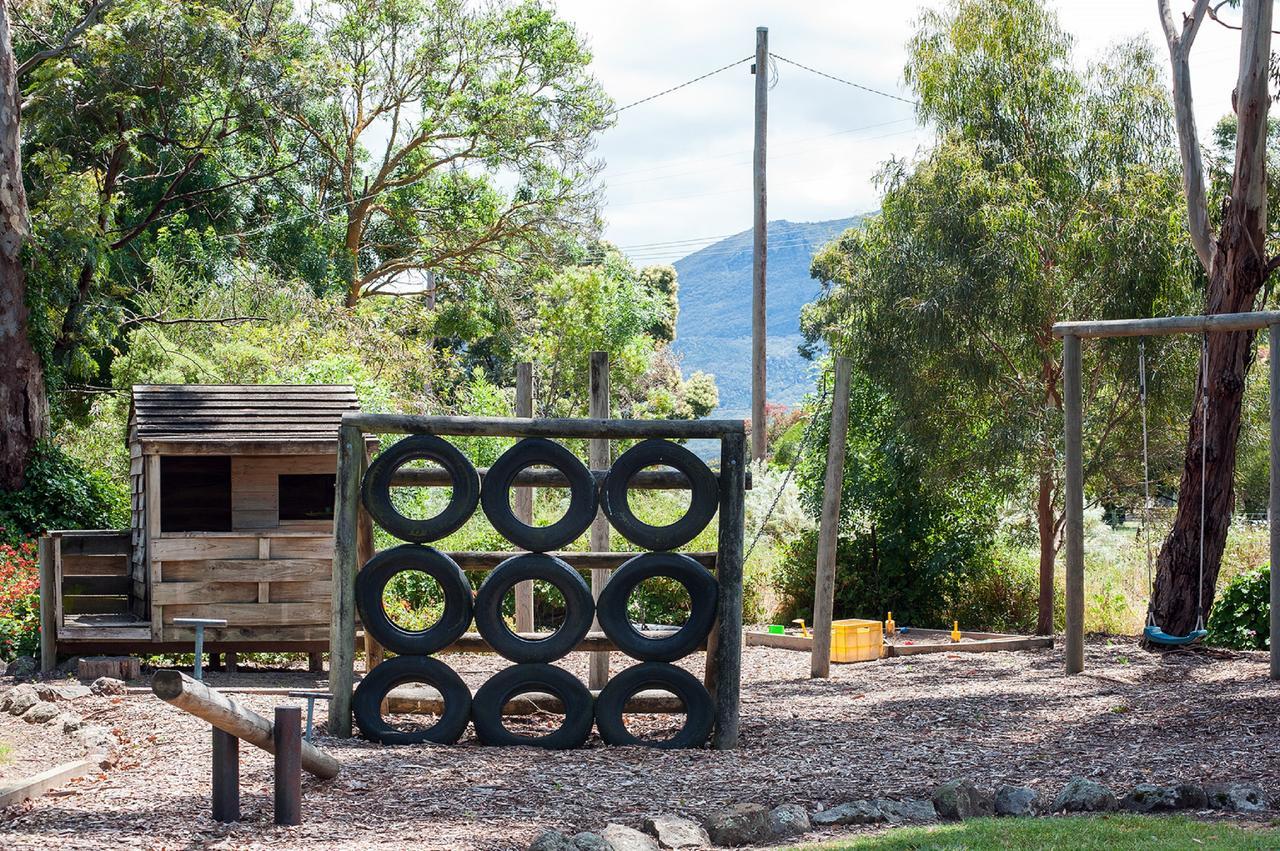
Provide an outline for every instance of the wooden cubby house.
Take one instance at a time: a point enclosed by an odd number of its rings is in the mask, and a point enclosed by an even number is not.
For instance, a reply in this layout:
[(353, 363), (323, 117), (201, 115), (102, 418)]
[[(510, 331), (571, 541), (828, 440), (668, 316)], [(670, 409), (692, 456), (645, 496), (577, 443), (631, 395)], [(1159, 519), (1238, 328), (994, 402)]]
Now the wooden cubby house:
[(54, 531), (41, 541), (42, 587), (56, 592), (42, 597), (42, 629), (56, 641), (41, 653), (46, 667), (58, 653), (191, 651), (194, 630), (174, 625), (175, 618), (221, 618), (228, 628), (208, 630), (205, 645), (210, 652), (263, 651), (319, 651), (327, 649), (330, 622), (335, 472), (341, 414), (359, 409), (351, 386), (311, 385), (141, 385), (133, 387), (128, 433), (132, 508), (131, 529)]

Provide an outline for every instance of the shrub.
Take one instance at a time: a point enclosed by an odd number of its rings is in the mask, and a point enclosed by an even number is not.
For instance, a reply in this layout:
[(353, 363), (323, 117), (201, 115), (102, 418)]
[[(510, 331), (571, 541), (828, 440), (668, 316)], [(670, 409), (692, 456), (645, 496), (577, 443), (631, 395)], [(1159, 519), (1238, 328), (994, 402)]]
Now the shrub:
[(0, 491), (0, 540), (15, 542), (38, 535), (51, 529), (117, 528), (128, 524), (127, 482), (114, 480), (108, 473), (98, 470), (87, 470), (52, 444), (44, 443), (38, 447), (27, 468), (25, 488), (18, 491)]
[(1269, 648), (1269, 633), (1270, 611), (1269, 593), (1271, 569), (1269, 564), (1237, 575), (1219, 592), (1209, 617), (1207, 643), (1237, 649), (1265, 650)]
[(28, 540), (17, 544), (0, 543), (0, 658), (11, 659), (23, 655), (36, 655), (39, 649), (39, 573), (35, 541)]
[(1037, 623), (1039, 589), (1038, 566), (1027, 552), (999, 551), (989, 564), (969, 575), (957, 590), (951, 609), (951, 617), (959, 622), (962, 629), (971, 630), (1028, 634), (1034, 632)]

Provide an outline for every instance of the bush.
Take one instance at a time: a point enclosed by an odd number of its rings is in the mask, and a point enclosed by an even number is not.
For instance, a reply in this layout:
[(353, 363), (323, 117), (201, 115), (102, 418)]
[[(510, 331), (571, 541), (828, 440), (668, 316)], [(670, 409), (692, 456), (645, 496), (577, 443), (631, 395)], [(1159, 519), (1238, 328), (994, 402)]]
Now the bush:
[(37, 655), (39, 650), (39, 573), (35, 541), (28, 540), (17, 544), (0, 543), (0, 658), (11, 659), (23, 655)]
[(1269, 593), (1271, 569), (1269, 564), (1254, 570), (1242, 573), (1235, 577), (1219, 593), (1209, 616), (1207, 643), (1237, 649), (1262, 650), (1270, 649), (1269, 634), (1270, 610)]
[(18, 491), (0, 491), (0, 539), (13, 543), (39, 535), (51, 529), (73, 529), (118, 528), (128, 525), (127, 482), (114, 480), (108, 473), (98, 470), (87, 470), (52, 444), (44, 443), (38, 447), (27, 468), (25, 488)]

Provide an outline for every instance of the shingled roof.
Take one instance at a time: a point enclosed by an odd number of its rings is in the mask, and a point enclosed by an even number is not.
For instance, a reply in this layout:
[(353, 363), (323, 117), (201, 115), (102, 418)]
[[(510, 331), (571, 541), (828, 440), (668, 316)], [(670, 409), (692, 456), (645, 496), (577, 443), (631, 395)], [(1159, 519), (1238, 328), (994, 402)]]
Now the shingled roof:
[(346, 385), (134, 385), (131, 404), (129, 441), (234, 443), (239, 442), (299, 441), (337, 443), (342, 413), (360, 410), (354, 388)]

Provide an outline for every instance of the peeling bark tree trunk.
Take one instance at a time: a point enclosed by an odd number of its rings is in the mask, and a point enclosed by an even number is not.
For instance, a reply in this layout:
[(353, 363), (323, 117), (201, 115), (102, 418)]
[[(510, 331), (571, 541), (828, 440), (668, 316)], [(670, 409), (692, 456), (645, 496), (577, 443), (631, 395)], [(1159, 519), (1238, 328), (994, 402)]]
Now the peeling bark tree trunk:
[[(1233, 484), (1245, 378), (1253, 360), (1253, 333), (1208, 334), (1207, 373), (1208, 426), (1205, 432), (1201, 417), (1206, 391), (1203, 366), (1189, 428), (1175, 521), (1159, 553), (1152, 609), (1155, 622), (1169, 634), (1184, 635), (1196, 627), (1199, 618), (1210, 610), (1233, 507)], [(1233, 183), (1221, 233), (1210, 253), (1206, 313), (1251, 312), (1268, 273), (1264, 256), (1267, 217), (1265, 159), (1272, 0), (1247, 0), (1243, 3), (1240, 67), (1237, 89), (1238, 129)], [(1190, 47), (1195, 21), (1187, 20), (1181, 40), (1174, 35), (1169, 21), (1165, 23), (1175, 67)], [(1185, 102), (1174, 92), (1180, 132), (1195, 125), (1185, 118), (1190, 109), (1189, 81), (1184, 80)], [(1205, 504), (1203, 578), (1200, 571), (1201, 487)], [(1198, 183), (1192, 174), (1200, 166), (1183, 158), (1188, 190)], [(1193, 241), (1197, 241), (1196, 197), (1188, 195)], [(1195, 13), (1203, 14), (1204, 0), (1198, 0)], [(1205, 476), (1201, 475), (1203, 439)]]
[(42, 364), (30, 341), (25, 272), (20, 262), (23, 240), (28, 236), (27, 209), (21, 169), (19, 120), (20, 116), (20, 96), (16, 75), (16, 64), (11, 45), (7, 6), (0, 1), (0, 366), (0, 488), (12, 490), (23, 486), (27, 461), (37, 441), (48, 433), (48, 410)]
[(1054, 571), (1057, 549), (1057, 541), (1053, 501), (1053, 481), (1048, 471), (1042, 471), (1039, 478), (1037, 505), (1037, 524), (1039, 539), (1039, 587), (1037, 629), (1037, 634), (1050, 636), (1053, 632), (1054, 600)]

